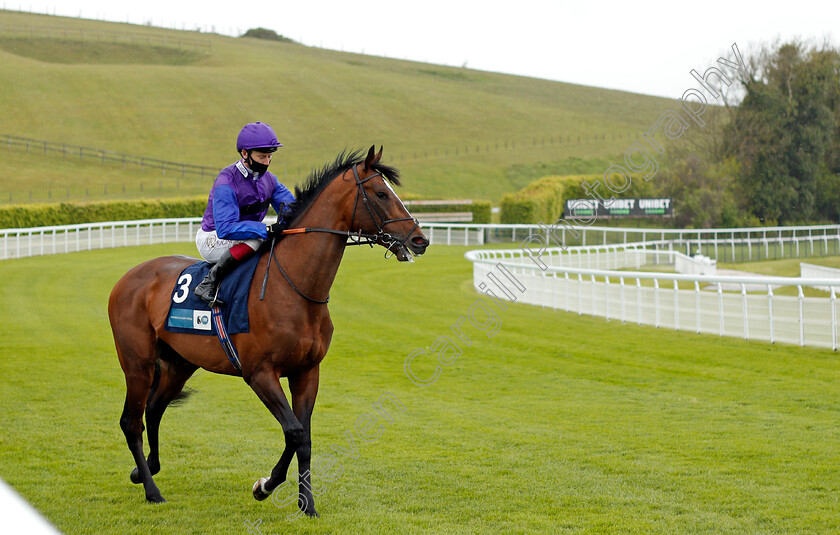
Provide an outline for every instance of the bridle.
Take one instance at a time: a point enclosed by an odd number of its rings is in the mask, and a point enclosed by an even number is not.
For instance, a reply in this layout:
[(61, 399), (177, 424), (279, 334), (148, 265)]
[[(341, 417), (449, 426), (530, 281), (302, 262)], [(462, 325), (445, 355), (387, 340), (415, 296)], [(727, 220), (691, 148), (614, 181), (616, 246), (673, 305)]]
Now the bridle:
[[(378, 207), (370, 199), (364, 188), (365, 183), (377, 177), (382, 177), (387, 186), (387, 179), (378, 171), (362, 180), (357, 169), (359, 164), (355, 164), (352, 169), (357, 189), (351, 219), (350, 230), (346, 231), (325, 228), (311, 227), (288, 229), (281, 231), (282, 236), (310, 233), (314, 232), (336, 234), (344, 237), (348, 240), (345, 245), (371, 245), (381, 244), (386, 247), (385, 258), (390, 258), (402, 248), (407, 254), (412, 255), (405, 243), (419, 226), (419, 221), (412, 217), (386, 219)], [(286, 280), (295, 292), (309, 302), (316, 304), (328, 304), (329, 296), (324, 300), (313, 299), (300, 291), (282, 267), (274, 254), (274, 248), (277, 238), (274, 234), (271, 241), (270, 255), (261, 289), (260, 300), (264, 299), (270, 265), (272, 260)], [(375, 234), (363, 233), (361, 229), (356, 232), (352, 231), (354, 224), (360, 196), (366, 209), (377, 229)], [(414, 226), (401, 241), (384, 230), (386, 225), (404, 221), (414, 221)]]
[[(386, 219), (377, 206), (371, 202), (369, 197), (363, 186), (364, 183), (376, 177), (382, 177), (387, 186), (387, 180), (378, 172), (369, 176), (361, 180), (357, 169), (358, 165), (352, 168), (357, 187), (356, 197), (354, 203), (353, 215), (351, 219), (351, 228), (353, 228), (360, 193), (362, 197), (364, 205), (377, 228), (377, 233), (372, 236), (372, 241), (364, 242), (372, 245), (378, 243), (386, 245), (385, 259), (389, 258), (394, 255), (397, 251), (392, 251), (392, 247), (397, 246), (407, 250), (406, 243), (410, 236), (419, 226), (419, 222), (416, 218), (410, 217), (391, 219)], [(403, 240), (399, 241), (389, 233), (385, 232), (384, 227), (389, 224), (404, 221), (413, 221), (414, 225)], [(352, 245), (360, 245), (364, 243), (352, 243)], [(358, 234), (361, 236), (361, 229)], [(355, 235), (351, 234), (351, 239)]]

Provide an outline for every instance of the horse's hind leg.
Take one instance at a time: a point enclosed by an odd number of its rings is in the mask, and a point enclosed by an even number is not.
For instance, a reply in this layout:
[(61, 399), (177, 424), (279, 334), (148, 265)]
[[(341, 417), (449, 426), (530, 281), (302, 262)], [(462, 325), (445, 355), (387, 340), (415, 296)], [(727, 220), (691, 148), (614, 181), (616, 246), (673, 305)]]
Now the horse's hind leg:
[(153, 479), (143, 451), (143, 414), (154, 377), (156, 354), (152, 333), (130, 333), (125, 336), (115, 336), (117, 350), (126, 379), (127, 392), (123, 411), (120, 420), (120, 426), (124, 433), (129, 448), (137, 465), (139, 480), (143, 483), (147, 501), (157, 503), (165, 502)]
[[(146, 418), (146, 429), (149, 446), (149, 451), (147, 462), (151, 475), (155, 475), (160, 471), (159, 448), (159, 427), (164, 412), (170, 403), (180, 395), (186, 382), (192, 375), (196, 371), (197, 367), (184, 359), (168, 346), (160, 342), (160, 349), (159, 358), (156, 364), (155, 377), (147, 400), (145, 412)], [(136, 466), (132, 471), (130, 477), (133, 483), (137, 484), (142, 483), (139, 470)]]

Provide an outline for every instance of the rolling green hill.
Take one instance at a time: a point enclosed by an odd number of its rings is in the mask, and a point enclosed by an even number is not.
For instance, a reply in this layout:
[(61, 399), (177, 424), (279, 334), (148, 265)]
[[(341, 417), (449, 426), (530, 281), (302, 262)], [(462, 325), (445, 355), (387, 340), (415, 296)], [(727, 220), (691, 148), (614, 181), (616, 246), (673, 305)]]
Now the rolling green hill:
[[(271, 168), (288, 185), (300, 181), (312, 168), (321, 166), (343, 149), (384, 145), (386, 160), (402, 169), (406, 192), (419, 195), (499, 200), (503, 194), (523, 187), (506, 171), (516, 166), (562, 161), (572, 157), (584, 160), (617, 158), (632, 142), (633, 134), (648, 127), (671, 103), (666, 99), (529, 78), (312, 48), (298, 44), (179, 31), (144, 26), (0, 11), (0, 133), (197, 165), (223, 167), (235, 159), (234, 138), (244, 123), (259, 120), (272, 124), (284, 145)], [(31, 149), (30, 153), (0, 143), (0, 165), (5, 170), (0, 193), (0, 203), (26, 202), (35, 201), (71, 199), (190, 195), (207, 191), (210, 178), (177, 180), (175, 175)], [(544, 50), (545, 61), (559, 62), (574, 51)]]

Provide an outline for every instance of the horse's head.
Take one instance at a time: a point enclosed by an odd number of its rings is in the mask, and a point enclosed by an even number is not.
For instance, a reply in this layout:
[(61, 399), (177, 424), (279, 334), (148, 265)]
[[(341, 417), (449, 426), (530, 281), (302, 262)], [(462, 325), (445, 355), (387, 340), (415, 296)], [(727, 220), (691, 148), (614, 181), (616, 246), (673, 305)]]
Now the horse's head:
[(373, 241), (384, 247), (401, 261), (412, 261), (414, 255), (422, 255), (430, 243), (420, 229), (419, 222), (412, 217), (392, 187), (390, 183), (399, 184), (399, 171), (381, 163), (382, 149), (377, 153), (372, 145), (364, 161), (352, 168), (350, 180), (355, 180), (357, 188), (351, 223), (351, 231), (374, 235)]

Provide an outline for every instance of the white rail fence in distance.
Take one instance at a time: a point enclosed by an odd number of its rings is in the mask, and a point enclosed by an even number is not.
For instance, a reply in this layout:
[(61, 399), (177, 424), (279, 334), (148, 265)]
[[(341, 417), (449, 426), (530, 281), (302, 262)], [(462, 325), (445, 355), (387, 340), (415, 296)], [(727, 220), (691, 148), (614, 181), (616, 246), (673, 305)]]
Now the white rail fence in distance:
[[(769, 277), (748, 275), (730, 276), (687, 274), (639, 270), (643, 268), (654, 269), (673, 265), (680, 252), (647, 250), (647, 243), (616, 246), (577, 247), (552, 249), (539, 257), (545, 269), (522, 249), (468, 251), (465, 256), (473, 262), (473, 280), (477, 292), (493, 288), (494, 272), (502, 267), (510, 272), (526, 290), (515, 296), (516, 301), (619, 321), (703, 333), (837, 349), (838, 345), (838, 306), (836, 293), (840, 288), (840, 280), (833, 278)], [(805, 296), (805, 288), (829, 288), (825, 297)], [(498, 291), (494, 296), (504, 298), (506, 292)]]

